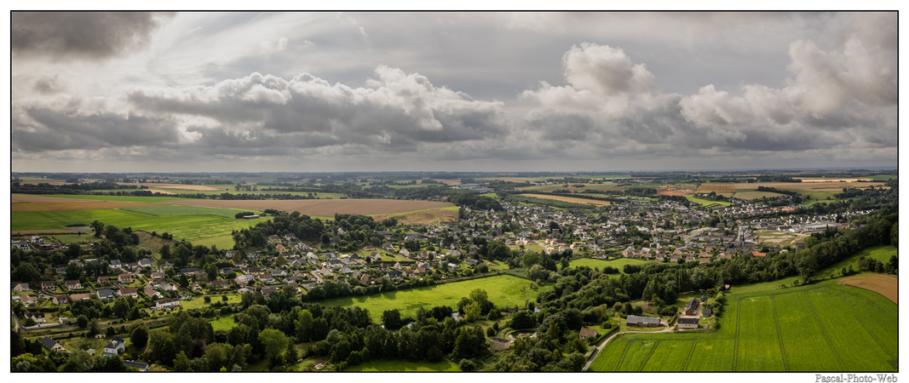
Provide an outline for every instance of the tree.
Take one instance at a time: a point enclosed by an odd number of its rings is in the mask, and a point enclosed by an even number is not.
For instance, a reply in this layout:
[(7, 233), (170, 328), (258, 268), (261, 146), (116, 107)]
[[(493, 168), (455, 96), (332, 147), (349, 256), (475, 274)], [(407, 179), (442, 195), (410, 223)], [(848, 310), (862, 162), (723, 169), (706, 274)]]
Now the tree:
[(525, 310), (521, 310), (514, 314), (509, 325), (512, 328), (518, 330), (530, 329), (536, 326), (536, 322), (532, 314)]
[(130, 339), (133, 346), (136, 350), (143, 351), (145, 350), (148, 340), (149, 335), (148, 330), (145, 326), (136, 326), (130, 334)]
[(288, 337), (282, 332), (275, 329), (270, 328), (263, 330), (259, 333), (258, 338), (259, 342), (263, 345), (266, 356), (273, 364), (279, 364), (280, 358), (287, 349), (289, 342)]
[(399, 310), (395, 309), (384, 311), (382, 319), (384, 325), (386, 329), (391, 330), (396, 330), (400, 328), (404, 323), (401, 317)]
[(105, 226), (104, 224), (96, 220), (92, 222), (91, 222), (90, 226), (92, 229), (96, 238), (100, 238)]
[(149, 340), (147, 350), (149, 360), (158, 362), (167, 365), (171, 365), (177, 354), (176, 343), (172, 334), (168, 331), (157, 331)]
[(459, 333), (455, 341), (454, 349), (452, 353), (454, 359), (468, 358), (474, 358), (483, 355), (486, 351), (486, 346), (485, 335), (482, 328), (475, 326), (467, 326), (459, 328)]

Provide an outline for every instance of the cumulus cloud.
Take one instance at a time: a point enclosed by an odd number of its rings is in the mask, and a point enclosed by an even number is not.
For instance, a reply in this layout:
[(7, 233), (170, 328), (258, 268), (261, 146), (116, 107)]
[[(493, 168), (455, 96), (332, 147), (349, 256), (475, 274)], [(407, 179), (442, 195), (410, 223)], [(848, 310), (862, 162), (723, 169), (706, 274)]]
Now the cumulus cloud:
[[(765, 157), (784, 164), (835, 164), (888, 163), (896, 159), (896, 14), (731, 14), (664, 17), (634, 15), (554, 15), (565, 31), (529, 30), (518, 21), (504, 26), (493, 16), (430, 15), (416, 18), (405, 15), (337, 16), (354, 22), (340, 26), (334, 15), (274, 15), (267, 18), (233, 14), (226, 20), (210, 20), (198, 14), (168, 24), (192, 29), (185, 33), (170, 32), (155, 40), (154, 58), (135, 57), (136, 66), (104, 68), (122, 81), (108, 91), (111, 79), (73, 76), (84, 68), (54, 71), (56, 58), (104, 58), (124, 54), (145, 44), (162, 17), (152, 14), (93, 14), (91, 20), (117, 19), (105, 25), (78, 23), (80, 15), (14, 14), (14, 61), (26, 56), (43, 64), (38, 72), (14, 64), (15, 97), (13, 108), (14, 158), (82, 156), (206, 163), (212, 158), (246, 159), (270, 164), (306, 161), (414, 164), (415, 169), (434, 161), (452, 170), (477, 161), (499, 162), (506, 169), (519, 162), (568, 171), (577, 163), (596, 169), (646, 163), (657, 167), (727, 165), (748, 166)], [(785, 30), (760, 43), (742, 38), (773, 27)], [(672, 33), (643, 34), (656, 23), (668, 23)], [(754, 74), (756, 66), (773, 75), (772, 81)], [(207, 55), (195, 51), (238, 43)], [(364, 26), (370, 37), (363, 40), (355, 30)], [(617, 25), (637, 27), (622, 36)], [(599, 35), (588, 30), (591, 23), (601, 26)], [(94, 61), (79, 62), (89, 73)], [(464, 36), (485, 36), (482, 44)], [(412, 32), (414, 26), (430, 32), (426, 35)], [(184, 49), (168, 51), (167, 43)], [(781, 58), (765, 55), (773, 49)], [(695, 22), (690, 36), (683, 34)]]
[(594, 157), (640, 150), (655, 155), (687, 155), (729, 153), (748, 153), (816, 150), (836, 148), (896, 148), (896, 66), (895, 46), (886, 42), (893, 37), (888, 33), (865, 34), (849, 34), (834, 46), (825, 50), (810, 41), (794, 41), (790, 47), (790, 75), (781, 88), (748, 83), (739, 89), (727, 90), (709, 84), (688, 95), (661, 91), (654, 86), (654, 76), (643, 64), (634, 62), (622, 49), (601, 44), (585, 43), (573, 46), (563, 57), (565, 85), (554, 86), (547, 83), (521, 94), (530, 111), (523, 117), (525, 123), (537, 132), (538, 139), (583, 143), (594, 147), (587, 153), (570, 148), (565, 155)]
[(73, 58), (102, 59), (121, 54), (133, 49), (142, 47), (147, 44), (150, 33), (156, 29), (161, 21), (173, 16), (165, 13), (129, 12), (13, 12), (11, 22), (11, 48), (15, 54)]
[(411, 149), (423, 143), (445, 143), (494, 138), (505, 133), (502, 103), (475, 100), (462, 93), (433, 85), (425, 76), (383, 66), (375, 69), (375, 75), (362, 87), (352, 87), (338, 83), (333, 83), (309, 74), (302, 74), (289, 79), (256, 73), (240, 78), (222, 81), (211, 86), (132, 92), (128, 98), (136, 108), (149, 112), (206, 118), (215, 122), (211, 127), (192, 127), (196, 145), (232, 148), (243, 146), (276, 148), (290, 146), (305, 148), (338, 145), (366, 145), (374, 149), (394, 150)]

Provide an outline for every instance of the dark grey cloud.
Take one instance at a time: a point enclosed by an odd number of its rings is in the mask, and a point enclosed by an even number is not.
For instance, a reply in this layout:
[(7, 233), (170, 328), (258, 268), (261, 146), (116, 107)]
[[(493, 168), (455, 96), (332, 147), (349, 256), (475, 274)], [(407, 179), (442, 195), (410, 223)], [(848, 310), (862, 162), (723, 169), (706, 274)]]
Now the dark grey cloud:
[(14, 113), (12, 132), (13, 151), (38, 152), (65, 150), (91, 150), (112, 147), (152, 147), (177, 143), (179, 138), (177, 129), (174, 121), (166, 118), (136, 114), (122, 115), (106, 112), (83, 112), (71, 107), (57, 109), (45, 106), (30, 106)]
[(164, 20), (173, 16), (168, 13), (127, 12), (12, 12), (11, 25), (11, 47), (14, 53), (29, 56), (43, 56), (64, 58), (102, 59), (125, 53), (133, 49), (141, 48), (147, 44), (150, 35), (159, 25)]

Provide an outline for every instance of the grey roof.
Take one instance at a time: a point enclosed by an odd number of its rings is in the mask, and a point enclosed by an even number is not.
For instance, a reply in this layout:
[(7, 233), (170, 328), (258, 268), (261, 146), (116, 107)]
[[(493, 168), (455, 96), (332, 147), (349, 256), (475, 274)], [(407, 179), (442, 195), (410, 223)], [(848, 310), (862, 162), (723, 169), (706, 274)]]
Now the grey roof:
[(651, 317), (632, 315), (627, 315), (627, 323), (641, 323), (660, 324), (660, 318), (655, 317)]

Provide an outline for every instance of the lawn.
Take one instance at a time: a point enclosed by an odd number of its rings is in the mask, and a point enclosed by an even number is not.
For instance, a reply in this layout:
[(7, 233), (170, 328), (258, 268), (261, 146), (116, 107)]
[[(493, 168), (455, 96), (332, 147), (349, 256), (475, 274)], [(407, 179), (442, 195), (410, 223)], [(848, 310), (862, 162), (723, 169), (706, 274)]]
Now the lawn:
[(896, 247), (890, 246), (880, 246), (866, 249), (857, 254), (839, 262), (822, 270), (815, 274), (815, 278), (824, 278), (841, 276), (841, 272), (843, 267), (851, 266), (854, 271), (859, 271), (859, 259), (863, 257), (868, 257), (879, 261), (885, 264), (889, 262), (890, 257), (898, 255)]
[(152, 205), (113, 209), (101, 209), (50, 211), (12, 211), (12, 231), (65, 229), (69, 226), (80, 225), (87, 225), (95, 220), (119, 227), (130, 227), (136, 230), (167, 232), (173, 234), (176, 239), (185, 239), (195, 244), (208, 246), (215, 245), (221, 248), (231, 248), (233, 244), (231, 231), (252, 226), (268, 219), (264, 218), (245, 220), (234, 219), (234, 215), (240, 210), (208, 208), (189, 206), (161, 205)]
[(417, 362), (397, 360), (373, 360), (347, 368), (345, 371), (356, 372), (425, 372), (442, 371), (455, 372), (460, 371), (458, 365), (448, 360), (434, 363), (428, 362)]
[(529, 280), (509, 275), (493, 276), (441, 284), (437, 285), (389, 292), (361, 297), (350, 297), (327, 300), (322, 303), (329, 305), (362, 307), (368, 310), (373, 321), (380, 322), (382, 314), (385, 310), (397, 309), (401, 311), (402, 315), (412, 317), (420, 307), (427, 309), (443, 305), (456, 307), (461, 298), (469, 295), (472, 290), (479, 289), (485, 290), (488, 294), (489, 299), (499, 307), (510, 306), (521, 306), (528, 301), (534, 301), (540, 291), (532, 287), (533, 283)]
[(608, 266), (616, 268), (622, 273), (625, 265), (644, 265), (652, 262), (646, 260), (627, 258), (622, 258), (607, 260), (588, 258), (578, 258), (570, 261), (569, 267), (580, 267), (584, 266), (601, 270), (605, 267)]
[(224, 316), (210, 321), (211, 325), (212, 325), (213, 331), (220, 331), (218, 330), (228, 331), (232, 329), (232, 328), (236, 326), (236, 322), (234, 320), (233, 316)]
[(629, 334), (620, 336), (610, 343), (592, 364), (591, 369), (597, 371), (895, 371), (897, 367), (897, 305), (872, 291), (841, 285), (832, 280), (808, 286), (780, 289), (778, 282), (754, 285), (747, 289), (734, 287), (720, 322), (720, 330), (698, 333), (646, 334)]
[(731, 205), (731, 202), (726, 201), (722, 201), (712, 200), (696, 197), (692, 195), (685, 195), (685, 198), (689, 201), (696, 203), (703, 207), (707, 208), (712, 207), (719, 206), (723, 207)]
[[(198, 296), (188, 300), (181, 302), (182, 309), (187, 310), (203, 308), (210, 305), (204, 302), (204, 296)], [(227, 304), (237, 304), (241, 302), (241, 295), (236, 293), (228, 293), (226, 294), (209, 295), (212, 304), (218, 302), (222, 302), (222, 295), (227, 295), (228, 299)]]

